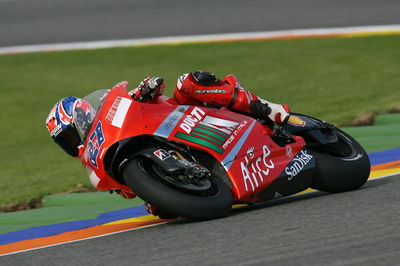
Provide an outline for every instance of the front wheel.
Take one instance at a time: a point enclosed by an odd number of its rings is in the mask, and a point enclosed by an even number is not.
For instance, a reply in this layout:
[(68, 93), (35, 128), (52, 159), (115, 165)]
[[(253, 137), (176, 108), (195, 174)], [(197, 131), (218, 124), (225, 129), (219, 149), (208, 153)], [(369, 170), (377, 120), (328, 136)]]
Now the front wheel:
[(193, 184), (190, 186), (178, 186), (172, 182), (165, 182), (166, 178), (153, 161), (144, 157), (136, 157), (127, 162), (122, 171), (122, 175), (125, 182), (139, 197), (167, 213), (194, 220), (203, 220), (223, 217), (227, 215), (231, 209), (232, 203), (232, 193), (225, 183), (217, 177), (212, 176), (209, 180), (210, 185), (198, 184)]
[(356, 140), (346, 133), (337, 128), (335, 128), (338, 139), (335, 143), (330, 144), (324, 147), (323, 151), (319, 151), (313, 153), (316, 158), (317, 172), (311, 187), (318, 190), (329, 192), (343, 192), (357, 189), (363, 185), (368, 179), (370, 172), (370, 162), (366, 152)]

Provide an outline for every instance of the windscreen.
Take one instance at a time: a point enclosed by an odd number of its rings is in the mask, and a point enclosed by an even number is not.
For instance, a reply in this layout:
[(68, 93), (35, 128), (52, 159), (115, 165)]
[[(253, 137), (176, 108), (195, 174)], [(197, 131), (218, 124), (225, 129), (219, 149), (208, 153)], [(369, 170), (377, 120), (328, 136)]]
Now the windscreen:
[(107, 95), (109, 91), (110, 90), (102, 89), (101, 90), (97, 90), (87, 95), (83, 98), (85, 100), (97, 111), (105, 98)]
[(73, 123), (75, 126), (82, 141), (84, 142), (92, 126), (93, 121), (97, 111), (101, 105), (107, 94), (108, 90), (98, 90), (89, 94), (82, 99), (79, 99), (74, 106)]

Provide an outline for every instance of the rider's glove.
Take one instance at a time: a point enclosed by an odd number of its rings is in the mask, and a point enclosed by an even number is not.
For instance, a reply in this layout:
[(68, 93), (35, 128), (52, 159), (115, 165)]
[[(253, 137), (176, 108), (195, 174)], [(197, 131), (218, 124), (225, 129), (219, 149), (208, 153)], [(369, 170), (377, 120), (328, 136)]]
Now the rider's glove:
[(256, 118), (265, 120), (267, 118), (275, 123), (279, 125), (281, 125), (285, 124), (288, 120), (290, 115), (290, 110), (287, 104), (282, 105), (273, 103), (272, 103), (262, 99), (257, 100), (259, 101), (252, 101), (250, 105), (251, 111), (252, 111), (252, 115)]
[(164, 91), (165, 86), (164, 81), (162, 78), (158, 77), (148, 77), (142, 81), (137, 88), (134, 89), (129, 92), (129, 95), (136, 100), (140, 102), (151, 100), (155, 98), (156, 96), (161, 95)]

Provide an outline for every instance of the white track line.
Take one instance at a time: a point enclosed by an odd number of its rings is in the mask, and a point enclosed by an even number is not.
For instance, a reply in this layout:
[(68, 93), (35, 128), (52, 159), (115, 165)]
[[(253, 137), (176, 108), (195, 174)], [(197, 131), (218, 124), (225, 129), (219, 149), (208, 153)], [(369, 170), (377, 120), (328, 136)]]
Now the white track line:
[(400, 25), (384, 25), (380, 26), (368, 26), (352, 27), (330, 28), (300, 29), (275, 31), (255, 32), (238, 33), (216, 34), (202, 35), (180, 36), (176, 36), (152, 38), (134, 39), (79, 42), (48, 44), (27, 45), (4, 47), (0, 47), (0, 54), (24, 53), (33, 52), (58, 51), (91, 49), (121, 47), (132, 46), (141, 46), (167, 44), (203, 42), (232, 41), (259, 39), (270, 39), (290, 37), (298, 38), (305, 37), (338, 35), (361, 34), (380, 34), (388, 32), (396, 32), (400, 33)]
[(40, 247), (23, 250), (13, 252), (5, 254), (0, 254), (0, 257), (10, 255), (32, 251), (47, 248), (66, 244), (87, 240), (103, 237), (112, 235), (125, 232), (131, 231), (148, 228), (168, 223), (170, 221), (166, 221), (164, 222), (158, 223), (140, 227), (136, 228), (128, 229), (123, 230), (104, 234), (80, 239), (63, 242), (55, 244), (48, 245)]

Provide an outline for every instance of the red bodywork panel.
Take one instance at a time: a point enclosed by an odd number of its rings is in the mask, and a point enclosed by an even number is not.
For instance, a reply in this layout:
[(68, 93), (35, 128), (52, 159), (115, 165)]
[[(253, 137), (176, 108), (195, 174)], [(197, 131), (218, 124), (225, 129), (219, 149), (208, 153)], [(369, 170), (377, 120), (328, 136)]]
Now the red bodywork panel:
[(97, 189), (104, 190), (111, 190), (118, 189), (128, 192), (132, 192), (128, 187), (118, 183), (106, 174), (103, 165), (104, 156), (111, 145), (126, 138), (143, 135), (153, 135), (170, 140), (174, 140), (205, 151), (210, 154), (224, 166), (232, 182), (232, 192), (235, 201), (257, 201), (256, 195), (278, 177), (292, 159), (305, 145), (304, 139), (294, 136), (296, 142), (281, 148), (270, 137), (272, 131), (266, 126), (247, 116), (232, 112), (224, 108), (218, 109), (193, 106), (173, 105), (174, 102), (165, 97), (160, 97), (157, 104), (142, 103), (132, 100), (123, 84), (112, 89), (106, 97), (95, 118), (92, 126), (84, 145), (85, 149), (81, 159)]

